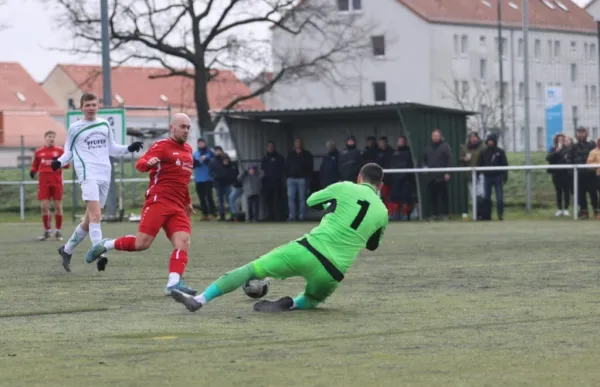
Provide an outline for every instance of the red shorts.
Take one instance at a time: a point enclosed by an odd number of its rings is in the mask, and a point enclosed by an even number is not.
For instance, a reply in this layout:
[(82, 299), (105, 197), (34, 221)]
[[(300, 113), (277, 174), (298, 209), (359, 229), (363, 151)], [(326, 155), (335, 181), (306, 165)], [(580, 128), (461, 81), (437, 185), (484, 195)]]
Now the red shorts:
[(177, 207), (160, 202), (150, 202), (144, 204), (138, 231), (145, 234), (155, 237), (162, 227), (164, 229), (166, 236), (170, 239), (175, 232), (185, 232), (191, 235), (191, 220), (184, 208)]
[(38, 191), (37, 200), (49, 200), (51, 199), (59, 201), (63, 200), (63, 184), (57, 184), (49, 185), (43, 184), (45, 185), (38, 185)]

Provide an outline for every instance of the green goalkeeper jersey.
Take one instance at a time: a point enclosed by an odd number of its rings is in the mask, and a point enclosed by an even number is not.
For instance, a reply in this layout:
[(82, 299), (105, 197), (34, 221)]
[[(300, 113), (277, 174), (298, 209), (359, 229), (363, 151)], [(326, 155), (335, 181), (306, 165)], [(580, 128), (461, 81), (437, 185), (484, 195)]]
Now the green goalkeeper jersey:
[(388, 221), (388, 213), (386, 208), (375, 189), (370, 184), (356, 184), (349, 182), (342, 182), (331, 185), (324, 189), (314, 193), (306, 200), (309, 207), (319, 209), (326, 209), (326, 213), (317, 227), (313, 229), (305, 236), (310, 244), (328, 259), (344, 274), (351, 265), (362, 248), (375, 250), (383, 237)]

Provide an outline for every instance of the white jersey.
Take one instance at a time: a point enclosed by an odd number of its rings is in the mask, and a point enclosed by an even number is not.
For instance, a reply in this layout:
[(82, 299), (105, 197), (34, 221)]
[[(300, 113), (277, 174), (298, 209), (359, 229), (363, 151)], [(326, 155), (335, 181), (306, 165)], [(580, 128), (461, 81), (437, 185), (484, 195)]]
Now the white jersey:
[(109, 156), (116, 157), (121, 157), (128, 153), (128, 146), (116, 144), (114, 138), (114, 134), (108, 122), (101, 118), (97, 118), (91, 121), (83, 120), (76, 121), (69, 127), (63, 155), (57, 159), (64, 165), (73, 158), (73, 164), (79, 181), (91, 180), (106, 181), (110, 181), (112, 168)]

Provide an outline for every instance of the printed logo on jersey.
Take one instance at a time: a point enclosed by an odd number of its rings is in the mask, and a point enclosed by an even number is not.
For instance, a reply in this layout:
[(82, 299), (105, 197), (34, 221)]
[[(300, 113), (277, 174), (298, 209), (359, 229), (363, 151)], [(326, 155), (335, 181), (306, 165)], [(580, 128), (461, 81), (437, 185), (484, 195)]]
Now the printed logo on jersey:
[(176, 165), (179, 166), (181, 165), (181, 163), (180, 159), (177, 159), (176, 161)]
[(100, 149), (103, 148), (107, 148), (107, 143), (108, 139), (106, 134), (98, 132), (91, 133), (83, 139), (84, 143), (88, 146), (88, 150)]

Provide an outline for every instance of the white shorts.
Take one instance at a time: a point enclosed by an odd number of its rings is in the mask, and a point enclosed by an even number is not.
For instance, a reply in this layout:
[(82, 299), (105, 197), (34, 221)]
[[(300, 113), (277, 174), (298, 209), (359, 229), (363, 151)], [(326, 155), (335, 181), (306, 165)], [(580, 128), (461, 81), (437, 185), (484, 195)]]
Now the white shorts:
[(87, 202), (88, 201), (98, 201), (101, 208), (104, 208), (107, 198), (110, 186), (110, 182), (106, 181), (98, 180), (85, 180), (80, 182), (80, 185), (82, 193), (82, 199)]

